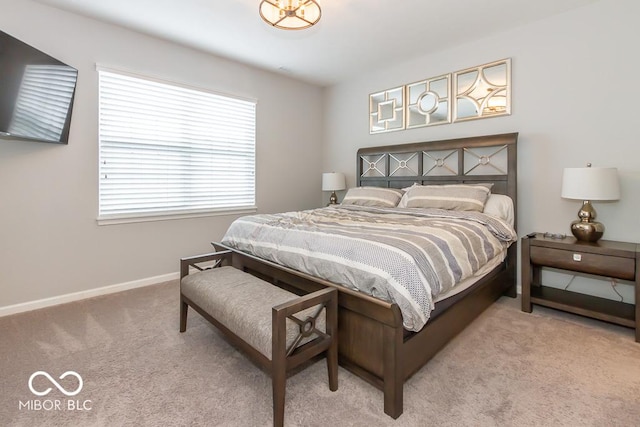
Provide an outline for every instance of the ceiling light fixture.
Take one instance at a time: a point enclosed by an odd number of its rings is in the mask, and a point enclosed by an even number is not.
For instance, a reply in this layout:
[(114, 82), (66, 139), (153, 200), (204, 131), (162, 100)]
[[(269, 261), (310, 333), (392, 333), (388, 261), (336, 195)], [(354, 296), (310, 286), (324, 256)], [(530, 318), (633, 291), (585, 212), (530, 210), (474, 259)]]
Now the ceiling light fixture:
[(321, 16), (321, 10), (319, 4), (314, 0), (262, 0), (259, 9), (261, 17), (264, 21), (277, 28), (291, 30), (297, 30), (311, 27), (319, 21)]

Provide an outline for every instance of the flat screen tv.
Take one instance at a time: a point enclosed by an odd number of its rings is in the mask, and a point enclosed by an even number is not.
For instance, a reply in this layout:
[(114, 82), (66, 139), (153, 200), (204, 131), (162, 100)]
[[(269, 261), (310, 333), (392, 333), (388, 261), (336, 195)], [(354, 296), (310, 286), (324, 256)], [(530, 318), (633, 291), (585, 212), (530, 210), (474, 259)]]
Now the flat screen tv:
[(77, 70), (5, 33), (0, 30), (0, 138), (11, 140), (25, 140), (63, 144), (67, 144), (77, 77)]

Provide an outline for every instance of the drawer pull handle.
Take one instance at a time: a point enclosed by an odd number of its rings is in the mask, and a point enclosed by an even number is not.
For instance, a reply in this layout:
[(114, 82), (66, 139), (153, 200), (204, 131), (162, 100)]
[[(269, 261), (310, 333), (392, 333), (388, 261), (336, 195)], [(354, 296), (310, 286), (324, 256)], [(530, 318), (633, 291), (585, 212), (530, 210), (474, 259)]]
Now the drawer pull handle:
[(573, 260), (579, 262), (582, 260), (582, 256), (583, 255), (574, 253), (573, 256)]

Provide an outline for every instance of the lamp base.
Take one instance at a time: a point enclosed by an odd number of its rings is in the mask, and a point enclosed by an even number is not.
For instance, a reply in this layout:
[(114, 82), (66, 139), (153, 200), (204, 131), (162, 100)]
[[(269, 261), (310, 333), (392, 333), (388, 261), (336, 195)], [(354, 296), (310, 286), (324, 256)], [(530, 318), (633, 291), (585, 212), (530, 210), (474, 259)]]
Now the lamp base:
[(603, 224), (595, 221), (596, 216), (596, 212), (589, 200), (585, 200), (578, 214), (579, 219), (572, 222), (571, 227), (571, 231), (578, 241), (591, 242), (595, 242), (601, 238), (604, 232), (605, 228)]
[(329, 205), (333, 205), (338, 204), (337, 197), (337, 196), (334, 190), (330, 196), (329, 201)]
[(602, 223), (593, 221), (575, 220), (571, 225), (571, 231), (578, 241), (591, 242), (595, 242), (599, 240), (603, 235), (605, 227)]

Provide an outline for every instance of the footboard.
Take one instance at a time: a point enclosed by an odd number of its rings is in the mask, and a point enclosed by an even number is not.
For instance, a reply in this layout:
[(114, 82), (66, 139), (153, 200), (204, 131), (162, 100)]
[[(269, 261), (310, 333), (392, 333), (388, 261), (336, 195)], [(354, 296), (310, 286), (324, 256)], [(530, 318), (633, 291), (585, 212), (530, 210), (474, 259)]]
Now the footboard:
[(478, 282), (470, 291), (459, 297), (459, 301), (440, 313), (419, 332), (411, 333), (403, 330), (401, 313), (398, 306), (288, 268), (227, 247), (214, 242), (215, 249), (233, 251), (232, 263), (235, 267), (298, 294), (312, 292), (325, 287), (335, 287), (338, 291), (339, 364), (384, 392), (384, 412), (395, 419), (403, 413), (403, 383), (425, 364), (452, 339), (498, 298), (513, 289), (515, 282), (515, 258), (511, 256), (515, 251), (511, 249), (506, 261)]

